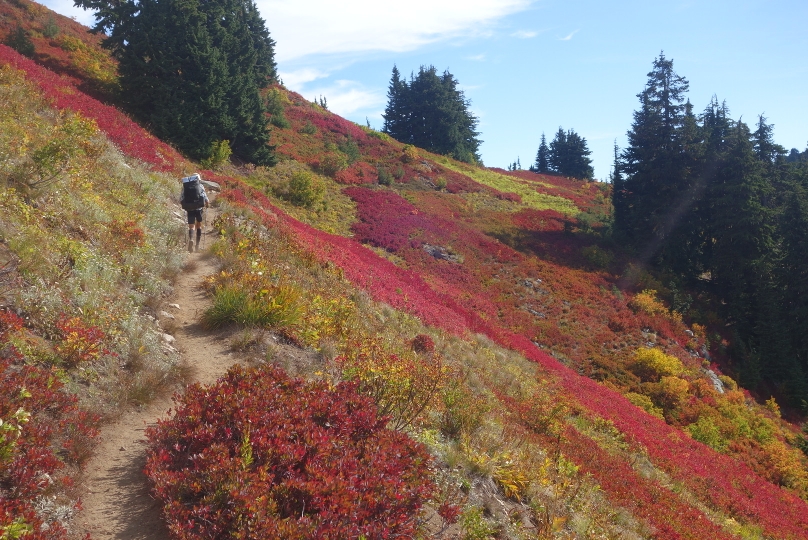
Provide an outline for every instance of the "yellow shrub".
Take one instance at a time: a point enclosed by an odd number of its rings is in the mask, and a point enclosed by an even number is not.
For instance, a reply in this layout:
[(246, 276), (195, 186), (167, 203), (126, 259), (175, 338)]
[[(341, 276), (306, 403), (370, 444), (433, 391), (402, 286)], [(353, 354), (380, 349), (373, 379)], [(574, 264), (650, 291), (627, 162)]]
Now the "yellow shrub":
[(650, 414), (659, 418), (663, 418), (663, 410), (655, 405), (649, 397), (638, 393), (630, 392), (624, 395), (631, 403), (641, 408)]
[(635, 310), (644, 312), (650, 315), (659, 314), (667, 314), (668, 311), (664, 304), (656, 297), (657, 291), (652, 289), (647, 289), (639, 293), (630, 301), (629, 305)]
[(641, 348), (635, 352), (632, 365), (632, 370), (641, 378), (647, 380), (658, 380), (660, 377), (680, 375), (685, 369), (681, 361), (677, 358), (666, 354), (659, 348)]
[(655, 396), (658, 404), (668, 410), (678, 407), (683, 401), (687, 399), (690, 388), (690, 384), (685, 380), (675, 376), (663, 376), (659, 384), (658, 391)]
[(792, 447), (787, 446), (779, 440), (773, 440), (763, 446), (764, 454), (764, 461), (768, 466), (769, 472), (773, 480), (779, 484), (797, 490), (805, 496), (808, 491), (808, 473), (802, 465), (802, 454), (800, 450)]
[(414, 146), (409, 144), (404, 147), (403, 151), (402, 160), (407, 163), (410, 163), (415, 161), (419, 158), (419, 154), (418, 149)]

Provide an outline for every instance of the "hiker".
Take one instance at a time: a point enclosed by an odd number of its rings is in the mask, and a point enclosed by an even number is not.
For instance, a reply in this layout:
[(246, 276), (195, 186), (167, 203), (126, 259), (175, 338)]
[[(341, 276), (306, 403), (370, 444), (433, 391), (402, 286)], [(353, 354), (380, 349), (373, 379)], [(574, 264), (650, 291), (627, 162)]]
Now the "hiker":
[[(182, 207), (187, 213), (187, 220), (189, 228), (188, 233), (188, 248), (189, 252), (193, 252), (195, 247), (198, 251), (202, 232), (203, 209), (209, 207), (209, 200), (201, 180), (201, 176), (197, 173), (188, 177), (182, 178), (183, 188), (180, 197), (180, 202)], [(196, 229), (196, 238), (194, 247), (193, 234), (194, 226)]]

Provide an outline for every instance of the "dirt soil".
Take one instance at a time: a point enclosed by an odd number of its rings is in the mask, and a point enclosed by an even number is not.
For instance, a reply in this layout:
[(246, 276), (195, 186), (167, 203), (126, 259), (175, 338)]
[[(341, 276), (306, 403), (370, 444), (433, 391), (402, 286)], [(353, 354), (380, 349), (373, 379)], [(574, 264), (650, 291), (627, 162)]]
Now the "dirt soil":
[[(88, 532), (93, 540), (160, 540), (169, 538), (168, 531), (161, 519), (158, 502), (151, 497), (147, 480), (143, 472), (146, 461), (144, 431), (147, 426), (155, 424), (158, 418), (164, 417), (173, 404), (167, 394), (145, 406), (125, 412), (118, 421), (103, 427), (94, 456), (87, 465), (85, 476), (82, 483), (82, 510), (74, 520), (74, 527), (81, 536)], [(216, 259), (204, 253), (189, 254), (186, 270), (179, 277), (175, 287), (176, 296), (167, 303), (178, 304), (180, 309), (166, 307), (175, 317), (176, 332), (173, 346), (179, 350), (183, 361), (190, 369), (190, 382), (213, 383), (238, 360), (225, 336), (208, 332), (200, 327), (200, 316), (210, 303), (199, 286), (205, 277), (217, 271)], [(206, 235), (214, 231), (206, 230)]]

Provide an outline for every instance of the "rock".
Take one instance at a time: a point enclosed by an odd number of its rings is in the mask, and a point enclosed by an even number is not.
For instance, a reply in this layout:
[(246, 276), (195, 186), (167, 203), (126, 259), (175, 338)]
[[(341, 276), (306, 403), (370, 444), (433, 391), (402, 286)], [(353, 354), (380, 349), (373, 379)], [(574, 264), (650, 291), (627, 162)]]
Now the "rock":
[(702, 356), (709, 361), (710, 359), (711, 361), (711, 357), (708, 350), (706, 346), (706, 344), (704, 344), (701, 349)]
[(173, 214), (177, 219), (183, 220), (186, 218), (180, 212), (176, 211), (174, 211)]
[(707, 368), (703, 368), (702, 371), (707, 375), (715, 390), (721, 394), (725, 393), (725, 389), (723, 383), (718, 376), (713, 370)]
[(161, 337), (165, 343), (172, 344), (177, 340), (171, 335), (166, 333), (162, 333)]
[(175, 316), (172, 314), (165, 311), (161, 311), (157, 314), (161, 317), (171, 319), (175, 319)]
[(689, 337), (694, 337), (694, 332), (688, 329), (686, 329), (685, 332)]
[(211, 181), (207, 180), (202, 180), (201, 182), (204, 187), (214, 192), (221, 192), (221, 185), (216, 182)]
[(423, 248), (428, 254), (437, 259), (444, 260), (451, 262), (459, 263), (461, 258), (454, 254), (449, 252), (446, 248), (424, 243)]
[(180, 305), (175, 303), (172, 303), (167, 305), (169, 306), (167, 307), (172, 308), (178, 310), (182, 309), (181, 308)]

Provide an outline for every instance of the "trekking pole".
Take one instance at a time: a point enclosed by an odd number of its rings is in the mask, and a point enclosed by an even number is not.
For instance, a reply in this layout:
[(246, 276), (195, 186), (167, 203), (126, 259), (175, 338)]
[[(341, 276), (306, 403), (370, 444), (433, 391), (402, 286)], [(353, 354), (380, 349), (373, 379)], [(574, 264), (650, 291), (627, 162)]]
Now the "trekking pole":
[(203, 212), (204, 216), (203, 237), (202, 243), (203, 247), (203, 252), (206, 247), (206, 237), (208, 233), (207, 230), (208, 208), (206, 207)]

